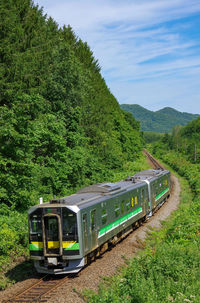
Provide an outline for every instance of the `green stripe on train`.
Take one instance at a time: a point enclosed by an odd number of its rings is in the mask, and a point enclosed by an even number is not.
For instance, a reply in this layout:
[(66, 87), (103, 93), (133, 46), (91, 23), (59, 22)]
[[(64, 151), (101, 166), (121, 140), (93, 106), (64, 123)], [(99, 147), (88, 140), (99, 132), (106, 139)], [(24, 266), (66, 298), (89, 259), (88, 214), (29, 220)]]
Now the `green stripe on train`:
[(166, 189), (161, 192), (161, 193), (156, 196), (155, 200), (157, 200), (161, 197), (167, 192), (169, 191), (169, 187), (166, 188)]
[(113, 222), (104, 227), (99, 230), (99, 236), (97, 237), (100, 237), (104, 235), (106, 233), (110, 231), (123, 223), (132, 217), (137, 215), (138, 214), (142, 212), (142, 207), (140, 207), (136, 209), (127, 214)]
[(74, 243), (73, 245), (65, 248), (64, 250), (79, 250), (79, 243)]
[(29, 250), (34, 251), (44, 250), (43, 249), (42, 247), (39, 247), (39, 245), (31, 243), (29, 245)]

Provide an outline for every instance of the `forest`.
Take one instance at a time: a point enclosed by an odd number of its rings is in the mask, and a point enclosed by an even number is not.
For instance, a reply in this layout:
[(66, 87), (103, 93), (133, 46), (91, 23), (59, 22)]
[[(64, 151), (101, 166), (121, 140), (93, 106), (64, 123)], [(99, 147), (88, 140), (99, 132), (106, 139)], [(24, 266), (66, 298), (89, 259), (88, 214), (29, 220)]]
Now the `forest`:
[[(1, 42), (0, 55), (0, 150), (0, 226), (0, 271), (4, 270), (9, 262), (10, 258), (15, 259), (26, 250), (28, 242), (27, 209), (33, 205), (38, 204), (41, 196), (45, 203), (55, 195), (59, 197), (72, 193), (79, 188), (87, 185), (105, 181), (112, 181), (121, 172), (127, 173), (127, 169), (140, 157), (143, 139), (139, 131), (140, 125), (131, 115), (122, 110), (101, 75), (101, 69), (88, 44), (77, 37), (73, 30), (70, 26), (59, 27), (57, 23), (51, 18), (47, 18), (42, 9), (29, 0), (2, 0), (0, 4), (0, 38)], [(2, 282), (1, 287), (5, 287), (6, 282)]]
[(200, 117), (198, 117), (198, 118), (189, 123), (185, 126), (183, 127), (179, 126), (175, 126), (173, 129), (171, 134), (166, 133), (164, 136), (160, 137), (160, 140), (156, 142), (154, 146), (153, 151), (159, 155), (159, 151), (161, 148), (161, 150), (165, 149), (166, 150), (175, 152), (186, 159), (188, 161), (193, 164), (200, 164)]

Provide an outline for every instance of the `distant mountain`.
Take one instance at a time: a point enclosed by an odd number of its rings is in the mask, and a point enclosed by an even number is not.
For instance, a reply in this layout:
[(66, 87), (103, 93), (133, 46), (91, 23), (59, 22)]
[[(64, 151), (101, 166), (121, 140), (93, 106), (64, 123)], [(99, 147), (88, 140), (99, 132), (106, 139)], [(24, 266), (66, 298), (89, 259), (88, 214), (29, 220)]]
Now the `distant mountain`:
[(175, 125), (179, 125), (184, 126), (188, 123), (199, 117), (199, 115), (197, 114), (193, 114), (182, 112), (180, 112), (172, 108), (168, 107), (166, 107), (160, 110), (156, 111), (152, 111), (148, 110), (141, 106), (136, 104), (120, 104), (121, 108), (125, 111), (129, 112), (133, 115), (136, 120), (140, 121), (141, 125), (141, 130), (145, 131), (162, 132), (160, 133), (170, 132)]

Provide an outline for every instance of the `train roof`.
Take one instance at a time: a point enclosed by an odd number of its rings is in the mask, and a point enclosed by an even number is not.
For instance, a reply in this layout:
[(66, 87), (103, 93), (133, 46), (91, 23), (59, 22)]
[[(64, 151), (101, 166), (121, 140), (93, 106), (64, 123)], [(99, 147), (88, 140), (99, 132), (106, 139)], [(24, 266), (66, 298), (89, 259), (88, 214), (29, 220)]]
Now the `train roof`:
[[(74, 194), (59, 199), (55, 199), (47, 203), (40, 204), (33, 207), (35, 210), (35, 207), (49, 207), (51, 204), (51, 207), (58, 206), (58, 205), (68, 207), (72, 209), (72, 207), (76, 206), (76, 209), (82, 209), (93, 205), (97, 203), (106, 201), (108, 198), (112, 198), (112, 196), (120, 195), (121, 193), (125, 193), (130, 190), (137, 189), (141, 187), (146, 185), (145, 179), (150, 182), (159, 176), (164, 175), (169, 171), (161, 170), (156, 170), (150, 169), (137, 173), (133, 177), (129, 177), (125, 180), (119, 182), (113, 183), (104, 183), (92, 185), (81, 189)], [(31, 208), (29, 212), (31, 214)]]

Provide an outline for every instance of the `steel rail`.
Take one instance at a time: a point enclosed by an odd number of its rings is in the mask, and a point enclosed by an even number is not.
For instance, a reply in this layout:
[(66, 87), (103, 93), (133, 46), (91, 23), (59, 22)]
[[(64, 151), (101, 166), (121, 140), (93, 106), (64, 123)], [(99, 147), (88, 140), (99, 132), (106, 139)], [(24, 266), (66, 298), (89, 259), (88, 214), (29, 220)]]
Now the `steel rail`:
[(145, 149), (143, 149), (143, 152), (151, 162), (153, 165), (155, 169), (164, 169), (164, 168), (151, 154)]
[(47, 302), (49, 298), (49, 295), (51, 295), (55, 289), (56, 289), (66, 282), (68, 280), (68, 276), (62, 277), (61, 278), (57, 276), (56, 277), (48, 275), (47, 275), (43, 277), (38, 281), (26, 289), (20, 292), (16, 295), (9, 299), (5, 301), (2, 302), (5, 303), (22, 303), (29, 302)]

